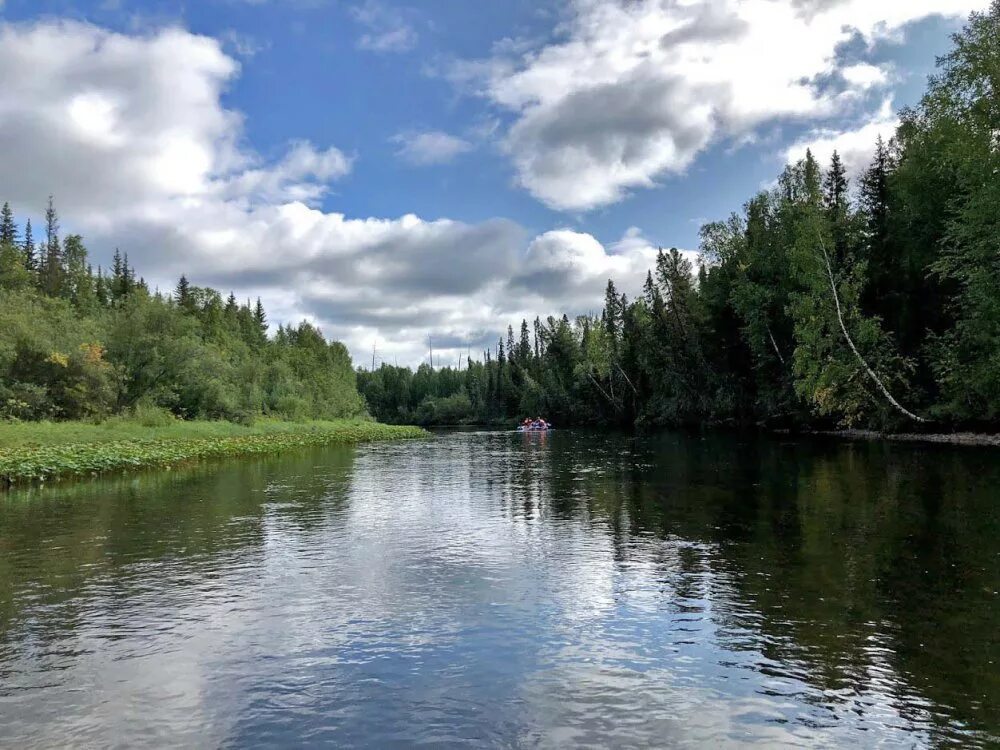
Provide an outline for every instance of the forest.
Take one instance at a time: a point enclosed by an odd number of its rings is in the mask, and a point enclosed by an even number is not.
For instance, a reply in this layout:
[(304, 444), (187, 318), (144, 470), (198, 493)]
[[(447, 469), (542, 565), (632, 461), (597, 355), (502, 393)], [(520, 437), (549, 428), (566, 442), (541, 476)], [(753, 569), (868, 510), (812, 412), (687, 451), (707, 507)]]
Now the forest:
[(972, 15), (931, 78), (920, 104), (900, 112), (900, 124), (891, 140), (877, 142), (872, 163), (852, 181), (837, 153), (822, 166), (812, 154), (785, 168), (773, 187), (752, 197), (737, 214), (702, 227), (698, 268), (675, 249), (660, 252), (638, 299), (627, 299), (609, 280), (603, 311), (598, 315), (527, 320), (461, 370), (421, 365), (416, 371), (387, 365), (358, 373), (358, 385), (372, 413), (382, 421), (426, 424), (496, 422), (542, 414), (558, 425), (585, 424), (648, 428), (673, 426), (852, 427), (897, 430), (957, 429), (996, 430), (1000, 425), (1000, 43), (1000, 1), (987, 12)]
[(6, 202), (0, 214), (0, 421), (100, 420), (113, 415), (220, 420), (249, 424), (259, 415), (292, 420), (351, 417), (365, 414), (349, 355), (342, 343), (326, 341), (318, 329), (305, 322), (295, 327), (281, 326), (269, 337), (266, 312), (260, 301), (239, 303), (232, 293), (226, 299), (215, 289), (193, 286), (183, 275), (172, 293), (151, 292), (124, 255), (116, 252), (110, 271), (91, 268), (82, 236), (71, 234), (60, 238), (58, 215), (50, 199), (43, 236), (36, 242), (30, 220), (21, 229)]

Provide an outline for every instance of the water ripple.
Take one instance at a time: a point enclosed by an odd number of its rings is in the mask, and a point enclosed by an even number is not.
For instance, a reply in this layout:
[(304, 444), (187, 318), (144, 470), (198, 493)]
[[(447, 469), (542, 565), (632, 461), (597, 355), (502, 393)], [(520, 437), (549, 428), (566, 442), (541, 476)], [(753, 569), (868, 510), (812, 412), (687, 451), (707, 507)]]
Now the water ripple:
[(272, 747), (276, 745), (566, 747), (990, 747), (1000, 742), (1000, 600), (996, 594), (999, 462), (937, 449), (934, 462), (912, 446), (888, 449), (678, 437), (639, 439), (568, 432), (527, 438), (510, 433), (456, 432), (425, 442), (330, 449), (122, 480), (86, 483), (0, 504), (0, 733), (9, 747), (100, 746)]

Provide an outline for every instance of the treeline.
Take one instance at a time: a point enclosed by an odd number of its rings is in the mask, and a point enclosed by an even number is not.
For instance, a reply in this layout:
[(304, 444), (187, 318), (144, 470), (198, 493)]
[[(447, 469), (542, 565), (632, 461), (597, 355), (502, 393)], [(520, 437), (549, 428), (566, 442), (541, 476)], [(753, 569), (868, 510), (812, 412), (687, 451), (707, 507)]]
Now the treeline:
[(172, 293), (151, 292), (123, 255), (116, 252), (110, 272), (92, 269), (82, 237), (72, 234), (60, 239), (58, 217), (50, 199), (44, 235), (36, 243), (30, 221), (21, 230), (6, 202), (0, 214), (0, 420), (93, 419), (142, 410), (152, 415), (167, 410), (180, 417), (251, 422), (258, 414), (293, 419), (355, 416), (365, 412), (347, 349), (341, 343), (325, 341), (319, 330), (305, 322), (295, 327), (281, 327), (269, 339), (266, 313), (260, 302), (239, 304), (232, 293), (226, 300), (215, 289), (193, 286), (183, 276)]
[(701, 229), (701, 261), (697, 270), (676, 250), (660, 253), (639, 299), (629, 300), (610, 281), (601, 315), (522, 323), (519, 337), (509, 328), (506, 340), (461, 370), (421, 367), (415, 372), (390, 366), (359, 374), (359, 386), (375, 416), (384, 420), (422, 423), (502, 420), (541, 413), (558, 424), (831, 426), (1000, 428), (1000, 76), (1000, 1), (987, 12), (974, 14), (938, 67), (919, 106), (901, 112), (901, 124), (890, 142), (877, 142), (874, 161), (852, 186), (838, 154), (825, 169), (811, 155), (785, 169), (775, 188), (755, 195), (740, 213)]

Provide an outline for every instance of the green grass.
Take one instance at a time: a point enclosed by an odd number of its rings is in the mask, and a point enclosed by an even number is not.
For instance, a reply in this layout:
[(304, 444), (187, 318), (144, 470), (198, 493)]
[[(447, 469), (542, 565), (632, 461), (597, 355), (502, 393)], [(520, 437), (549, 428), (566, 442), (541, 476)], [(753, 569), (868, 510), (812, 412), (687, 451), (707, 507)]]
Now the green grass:
[(224, 422), (175, 421), (168, 424), (149, 426), (125, 419), (116, 419), (100, 424), (74, 423), (0, 423), (0, 486), (173, 465), (196, 460), (273, 453), (293, 448), (333, 444), (343, 444), (424, 437), (428, 433), (418, 428), (385, 425), (365, 420), (314, 421), (298, 423), (263, 420), (250, 427)]

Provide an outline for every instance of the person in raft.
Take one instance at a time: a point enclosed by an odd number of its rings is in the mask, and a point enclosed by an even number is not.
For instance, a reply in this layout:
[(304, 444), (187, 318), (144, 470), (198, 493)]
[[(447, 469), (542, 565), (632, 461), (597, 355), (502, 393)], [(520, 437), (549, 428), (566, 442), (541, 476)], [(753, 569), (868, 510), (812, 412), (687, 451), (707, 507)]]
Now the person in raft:
[(536, 431), (549, 429), (552, 426), (541, 417), (537, 417), (534, 421), (527, 417), (522, 423), (520, 429), (524, 431)]

